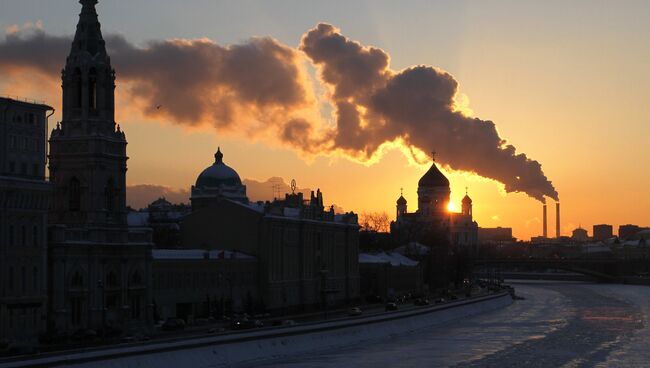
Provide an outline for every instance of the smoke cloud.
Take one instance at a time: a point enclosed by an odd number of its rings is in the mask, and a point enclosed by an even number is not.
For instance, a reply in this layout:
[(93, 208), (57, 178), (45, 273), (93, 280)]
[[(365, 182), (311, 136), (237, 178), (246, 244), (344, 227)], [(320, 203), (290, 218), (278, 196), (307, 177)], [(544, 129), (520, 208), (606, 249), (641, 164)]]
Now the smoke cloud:
[[(270, 133), (279, 141), (308, 154), (326, 154), (338, 152), (367, 162), (376, 155), (383, 143), (400, 141), (412, 152), (437, 151), (436, 160), (455, 170), (470, 172), (504, 183), (506, 192), (523, 192), (543, 202), (546, 196), (558, 200), (558, 194), (543, 172), (540, 163), (531, 159), (500, 137), (493, 122), (465, 116), (455, 106), (458, 83), (450, 74), (431, 66), (416, 66), (397, 71), (390, 69), (390, 57), (385, 51), (350, 40), (329, 24), (319, 24), (304, 35), (298, 49), (284, 45), (269, 37), (253, 38), (239, 45), (221, 46), (207, 39), (153, 41), (140, 48), (118, 34), (105, 37), (121, 89), (145, 116), (191, 126), (211, 125), (220, 131), (234, 131), (252, 136)], [(57, 78), (71, 44), (71, 37), (50, 36), (39, 28), (24, 30), (12, 28), (0, 44), (0, 76), (32, 70)], [(306, 62), (311, 62), (318, 70), (318, 80), (328, 92), (321, 98), (334, 107), (333, 124), (319, 110), (319, 102), (306, 69)]]
[(345, 37), (335, 28), (328, 24), (320, 24), (303, 36), (300, 48), (319, 69), (322, 82), (330, 88), (332, 101), (336, 108), (337, 127), (333, 138), (334, 146), (352, 155), (370, 158), (383, 143), (398, 140), (412, 148), (417, 148), (425, 152), (436, 151), (438, 160), (456, 170), (471, 172), (503, 183), (507, 192), (523, 192), (543, 202), (546, 195), (558, 201), (558, 194), (541, 169), (541, 164), (522, 153), (517, 153), (515, 147), (500, 137), (493, 122), (465, 116), (456, 109), (454, 99), (458, 90), (458, 83), (450, 74), (430, 66), (417, 66), (398, 71), (389, 69), (389, 54), (377, 48), (366, 47)]

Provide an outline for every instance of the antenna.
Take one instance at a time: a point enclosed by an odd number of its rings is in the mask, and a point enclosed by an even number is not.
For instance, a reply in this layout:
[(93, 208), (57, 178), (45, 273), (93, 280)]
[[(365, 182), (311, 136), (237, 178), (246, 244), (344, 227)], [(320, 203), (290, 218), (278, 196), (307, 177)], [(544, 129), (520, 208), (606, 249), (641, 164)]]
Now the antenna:
[(432, 153), (432, 160), (434, 161), (436, 160), (435, 156), (437, 152), (434, 150), (430, 153)]
[(295, 189), (296, 191), (297, 185), (295, 179), (292, 179), (291, 182), (291, 186), (292, 194), (295, 194)]

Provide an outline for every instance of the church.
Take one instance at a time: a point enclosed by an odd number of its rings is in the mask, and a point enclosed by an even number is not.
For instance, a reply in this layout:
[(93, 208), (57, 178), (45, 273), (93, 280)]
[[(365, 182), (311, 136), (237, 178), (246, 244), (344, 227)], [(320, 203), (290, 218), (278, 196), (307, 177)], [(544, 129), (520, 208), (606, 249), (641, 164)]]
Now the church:
[(427, 234), (436, 233), (446, 237), (450, 245), (454, 246), (463, 247), (475, 255), (478, 250), (478, 223), (473, 219), (472, 200), (467, 193), (462, 200), (461, 212), (453, 212), (449, 210), (450, 194), (451, 196), (450, 182), (438, 168), (434, 159), (431, 167), (421, 178), (418, 183), (418, 210), (409, 214), (407, 201), (401, 194), (396, 203), (396, 219), (391, 225), (391, 232), (400, 243), (408, 243), (414, 241), (421, 241)]
[(49, 159), (50, 181), (53, 187), (52, 205), (49, 215), (48, 257), (49, 261), (49, 301), (48, 330), (63, 333), (86, 329), (100, 330), (104, 325), (123, 330), (151, 325), (151, 236), (150, 229), (129, 230), (127, 223), (126, 195), (127, 145), (125, 134), (115, 122), (115, 73), (103, 39), (94, 0), (81, 0), (82, 8), (71, 49), (62, 72), (62, 121), (51, 131)]

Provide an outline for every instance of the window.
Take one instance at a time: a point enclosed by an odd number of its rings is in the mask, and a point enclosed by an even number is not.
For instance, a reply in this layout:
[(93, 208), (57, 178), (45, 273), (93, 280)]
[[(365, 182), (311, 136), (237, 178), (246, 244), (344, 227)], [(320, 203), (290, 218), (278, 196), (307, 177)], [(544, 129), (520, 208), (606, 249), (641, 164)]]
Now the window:
[(24, 266), (22, 267), (21, 268), (21, 277), (22, 291), (23, 293), (26, 292), (26, 284), (27, 286), (26, 277), (26, 270)]
[(23, 162), (21, 165), (21, 174), (23, 175), (27, 175), (27, 164)]
[(109, 179), (106, 185), (105, 190), (105, 209), (111, 213), (114, 209), (113, 196), (114, 198), (114, 188), (113, 179)]
[(10, 147), (15, 150), (17, 147), (17, 141), (16, 136), (13, 136), (13, 134), (10, 138)]
[(79, 288), (83, 287), (83, 277), (78, 270), (73, 275), (71, 279), (71, 284), (70, 282), (71, 287), (75, 288)]
[(9, 245), (12, 246), (15, 244), (15, 229), (13, 225), (10, 225), (9, 228)]
[(11, 161), (10, 163), (9, 161), (9, 171), (10, 173), (14, 173), (15, 171), (15, 162)]
[(28, 116), (28, 121), (30, 124), (34, 124), (35, 118), (34, 120), (34, 115), (33, 113), (29, 113)]
[(38, 269), (37, 267), (33, 267), (33, 289), (34, 291), (38, 291), (39, 289)]
[(92, 110), (96, 110), (97, 106), (97, 88), (96, 75), (96, 71), (93, 67), (90, 71), (89, 80), (89, 108)]
[(32, 175), (34, 176), (38, 176), (39, 174), (39, 165), (37, 164), (33, 164), (33, 166), (32, 171), (33, 171)]
[(27, 242), (26, 227), (27, 226), (23, 225), (21, 227), (21, 244), (22, 246), (26, 246)]
[(74, 72), (73, 81), (73, 85), (75, 93), (75, 95), (73, 101), (75, 101), (75, 106), (73, 107), (81, 108), (82, 106), (82, 85), (81, 70), (77, 67)]
[(8, 288), (10, 291), (14, 290), (14, 268), (12, 267), (10, 267), (8, 273)]
[(38, 227), (35, 225), (34, 224), (32, 231), (32, 235), (33, 245), (34, 247), (38, 247), (39, 245), (39, 236)]
[(69, 191), (69, 207), (70, 211), (79, 211), (81, 204), (81, 193), (80, 182), (75, 176), (70, 180)]

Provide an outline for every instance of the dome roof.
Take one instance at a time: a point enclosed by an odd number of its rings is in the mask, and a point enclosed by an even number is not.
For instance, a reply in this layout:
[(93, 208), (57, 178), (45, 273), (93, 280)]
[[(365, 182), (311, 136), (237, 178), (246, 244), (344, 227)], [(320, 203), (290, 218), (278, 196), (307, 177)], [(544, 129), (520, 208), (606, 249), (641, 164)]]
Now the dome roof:
[(215, 163), (206, 169), (198, 176), (195, 187), (208, 187), (231, 186), (238, 186), (242, 184), (238, 173), (233, 169), (223, 163), (223, 155), (219, 148), (215, 155)]
[(462, 200), (462, 203), (467, 203), (471, 204), (472, 202), (472, 200), (468, 195), (467, 193)]
[(405, 198), (401, 195), (400, 196), (396, 202), (399, 205), (403, 205), (407, 204), (407, 202)]
[(450, 184), (448, 180), (437, 167), (434, 161), (431, 167), (418, 182), (418, 187), (446, 187), (448, 188)]

